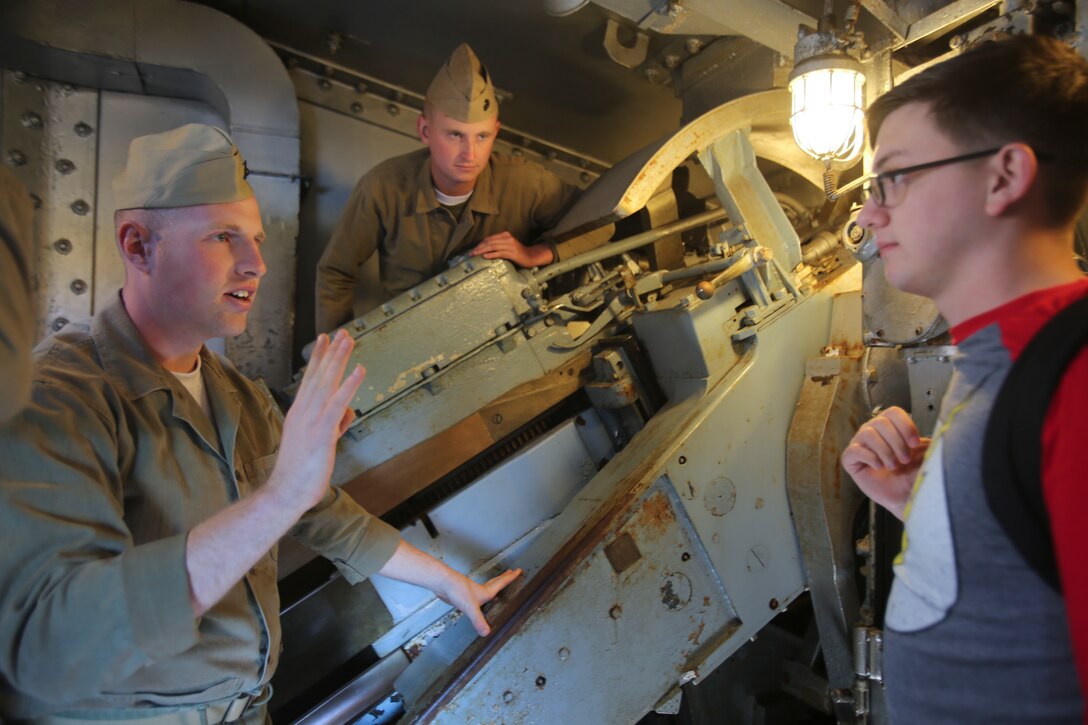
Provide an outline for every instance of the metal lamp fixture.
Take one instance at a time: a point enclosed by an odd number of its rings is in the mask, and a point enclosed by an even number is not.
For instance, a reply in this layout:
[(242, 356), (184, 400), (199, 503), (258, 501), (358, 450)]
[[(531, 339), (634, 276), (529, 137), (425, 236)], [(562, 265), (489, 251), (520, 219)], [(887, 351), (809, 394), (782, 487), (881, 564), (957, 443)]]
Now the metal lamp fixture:
[(846, 33), (836, 32), (834, 16), (828, 8), (815, 31), (802, 27), (795, 49), (795, 66), (789, 81), (792, 107), (790, 121), (795, 141), (801, 149), (825, 164), (825, 186), (829, 195), (834, 193), (834, 172), (848, 168), (860, 158), (864, 142), (864, 74), (860, 62), (847, 52), (858, 40), (852, 29), (856, 15), (848, 11)]
[(845, 169), (861, 156), (864, 138), (863, 122), (864, 78), (860, 63), (845, 55), (826, 55), (809, 59), (797, 64), (789, 82), (792, 107), (790, 121), (795, 141), (802, 150), (817, 159)]

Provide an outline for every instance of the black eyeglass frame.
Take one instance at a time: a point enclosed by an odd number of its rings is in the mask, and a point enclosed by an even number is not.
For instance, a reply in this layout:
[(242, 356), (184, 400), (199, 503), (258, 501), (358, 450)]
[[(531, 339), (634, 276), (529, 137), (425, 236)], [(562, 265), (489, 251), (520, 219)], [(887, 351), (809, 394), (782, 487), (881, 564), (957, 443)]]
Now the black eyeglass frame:
[[(871, 197), (878, 207), (884, 207), (886, 197), (883, 184), (886, 179), (898, 175), (906, 175), (936, 167), (978, 159), (998, 153), (1004, 146), (993, 148), (915, 165), (881, 172), (877, 174), (868, 174), (853, 181), (837, 190), (836, 197), (862, 186), (865, 198)], [(1053, 158), (1050, 154), (1033, 150), (1037, 159), (1041, 161), (1049, 161)]]
[(882, 172), (870, 176), (863, 187), (863, 195), (872, 198), (878, 207), (885, 207), (886, 198), (884, 182), (894, 176), (902, 176), (929, 169), (978, 159), (993, 155), (1000, 151), (1004, 147), (999, 147), (932, 161), (920, 164)]

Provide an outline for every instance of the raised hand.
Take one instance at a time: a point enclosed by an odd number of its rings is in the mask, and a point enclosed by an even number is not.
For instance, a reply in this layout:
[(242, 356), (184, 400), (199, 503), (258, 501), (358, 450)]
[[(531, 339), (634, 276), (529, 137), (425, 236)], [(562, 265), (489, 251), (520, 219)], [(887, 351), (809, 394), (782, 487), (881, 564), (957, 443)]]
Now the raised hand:
[(325, 334), (318, 337), (296, 398), (287, 413), (277, 462), (268, 483), (293, 507), (298, 506), (301, 513), (316, 505), (326, 492), (334, 463), (336, 442), (355, 416), (348, 406), (365, 375), (364, 369), (358, 366), (344, 379), (344, 372), (355, 341), (343, 330), (339, 330), (331, 341)]
[(930, 438), (921, 437), (913, 421), (905, 411), (896, 406), (885, 410), (860, 427), (841, 456), (842, 465), (861, 490), (874, 501), (901, 519), (920, 466), (930, 443)]

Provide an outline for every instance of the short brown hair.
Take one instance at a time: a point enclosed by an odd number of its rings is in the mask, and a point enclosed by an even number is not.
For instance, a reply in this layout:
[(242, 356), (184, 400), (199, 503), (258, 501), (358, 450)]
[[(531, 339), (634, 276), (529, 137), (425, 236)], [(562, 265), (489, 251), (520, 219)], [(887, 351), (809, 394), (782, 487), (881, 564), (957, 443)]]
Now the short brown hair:
[(985, 42), (949, 60), (940, 63), (911, 78), (877, 99), (866, 113), (871, 143), (875, 146), (882, 123), (894, 111), (910, 103), (928, 103), (937, 126), (953, 140), (969, 148), (1017, 142), (1025, 143), (1048, 161), (1040, 164), (1040, 177), (1044, 185), (1048, 214), (1052, 223), (1065, 224), (1077, 217), (1088, 192), (1088, 63), (1071, 48), (1054, 38), (1039, 36), (1017, 36), (1007, 40)]

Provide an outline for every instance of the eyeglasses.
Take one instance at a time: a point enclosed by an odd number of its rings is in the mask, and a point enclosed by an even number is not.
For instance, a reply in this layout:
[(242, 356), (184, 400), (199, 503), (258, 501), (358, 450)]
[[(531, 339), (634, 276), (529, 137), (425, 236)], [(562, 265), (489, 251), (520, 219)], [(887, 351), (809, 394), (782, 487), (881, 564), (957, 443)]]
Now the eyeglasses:
[(997, 153), (1003, 147), (998, 147), (916, 165), (887, 171), (866, 177), (863, 187), (863, 199), (871, 198), (878, 207), (894, 206), (901, 201), (906, 185), (907, 176), (920, 171), (947, 165), (983, 158)]

